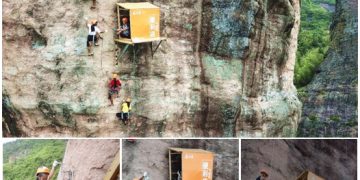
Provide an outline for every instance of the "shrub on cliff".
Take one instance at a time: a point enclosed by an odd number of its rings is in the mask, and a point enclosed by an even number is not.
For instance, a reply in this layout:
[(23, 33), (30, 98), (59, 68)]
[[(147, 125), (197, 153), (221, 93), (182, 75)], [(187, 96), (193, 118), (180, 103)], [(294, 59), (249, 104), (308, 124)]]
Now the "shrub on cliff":
[(318, 68), (324, 59), (330, 43), (330, 34), (329, 29), (332, 13), (320, 5), (325, 3), (331, 6), (335, 3), (333, 0), (307, 0), (302, 2), (301, 11), (301, 27), (299, 35), (297, 57), (295, 69), (295, 76), (294, 83), (298, 88), (306, 86), (312, 79)]

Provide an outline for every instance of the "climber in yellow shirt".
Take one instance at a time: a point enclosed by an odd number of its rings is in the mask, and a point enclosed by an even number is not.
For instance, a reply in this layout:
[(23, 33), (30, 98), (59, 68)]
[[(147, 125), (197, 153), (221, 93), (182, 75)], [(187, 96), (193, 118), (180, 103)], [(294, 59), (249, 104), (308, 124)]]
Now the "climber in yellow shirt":
[(131, 104), (131, 99), (129, 98), (128, 97), (125, 101), (124, 99), (121, 105), (121, 119), (126, 126), (130, 118)]

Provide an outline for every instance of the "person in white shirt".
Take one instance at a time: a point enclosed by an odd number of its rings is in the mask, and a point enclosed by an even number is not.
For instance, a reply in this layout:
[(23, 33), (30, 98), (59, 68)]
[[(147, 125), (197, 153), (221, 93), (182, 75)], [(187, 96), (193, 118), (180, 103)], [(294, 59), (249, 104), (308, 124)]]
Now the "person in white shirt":
[(97, 20), (92, 20), (90, 24), (87, 24), (88, 28), (87, 46), (88, 50), (88, 55), (90, 56), (94, 54), (92, 50), (92, 46), (98, 46), (97, 42), (98, 38), (97, 39), (97, 34), (102, 33), (102, 32), (97, 26), (98, 23)]

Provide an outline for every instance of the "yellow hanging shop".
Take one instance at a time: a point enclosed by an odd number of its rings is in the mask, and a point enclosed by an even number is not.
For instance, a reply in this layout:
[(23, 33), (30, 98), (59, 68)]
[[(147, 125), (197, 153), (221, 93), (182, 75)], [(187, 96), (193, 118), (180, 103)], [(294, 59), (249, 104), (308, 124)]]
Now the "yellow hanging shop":
[(118, 27), (122, 24), (121, 19), (128, 16), (130, 25), (130, 34), (131, 38), (121, 38), (120, 36), (114, 41), (118, 42), (132, 45), (138, 43), (150, 42), (155, 41), (161, 41), (167, 39), (164, 37), (160, 37), (160, 8), (150, 3), (146, 2), (139, 3), (117, 3)]
[(173, 148), (169, 148), (169, 172), (170, 180), (176, 180), (180, 179), (185, 180), (212, 180), (213, 174), (213, 169), (214, 153), (207, 151), (199, 149), (193, 149)]

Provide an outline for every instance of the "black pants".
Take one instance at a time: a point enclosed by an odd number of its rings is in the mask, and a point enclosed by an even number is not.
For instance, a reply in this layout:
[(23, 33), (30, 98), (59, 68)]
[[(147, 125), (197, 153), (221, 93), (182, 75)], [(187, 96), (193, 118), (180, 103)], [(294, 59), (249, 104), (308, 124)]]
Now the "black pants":
[(121, 112), (116, 114), (116, 116), (120, 119), (118, 120), (122, 120), (125, 125), (127, 124), (129, 117), (129, 113), (125, 113)]
[(130, 113), (122, 113), (122, 119), (124, 120), (128, 120), (129, 114)]
[(120, 36), (123, 38), (130, 38), (130, 35), (126, 35), (122, 33), (120, 33)]
[(97, 41), (97, 39), (96, 35), (88, 35), (87, 40), (87, 47), (90, 47), (90, 43), (94, 43), (94, 45)]

